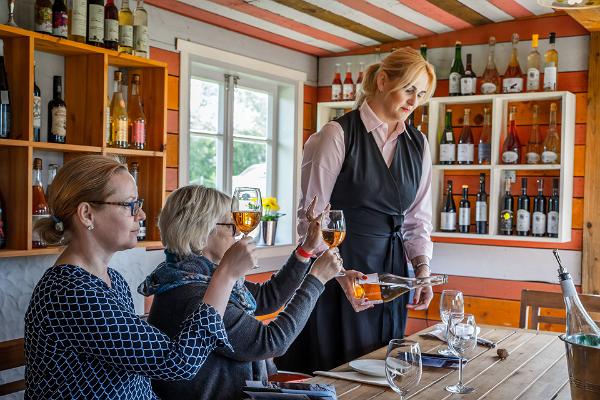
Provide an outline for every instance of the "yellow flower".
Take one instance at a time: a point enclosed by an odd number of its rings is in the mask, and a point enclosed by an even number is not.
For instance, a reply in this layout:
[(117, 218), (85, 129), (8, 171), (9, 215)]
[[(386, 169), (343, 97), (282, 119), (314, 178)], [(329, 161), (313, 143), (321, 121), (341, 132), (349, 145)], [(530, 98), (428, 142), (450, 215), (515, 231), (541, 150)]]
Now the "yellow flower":
[(264, 208), (268, 211), (278, 211), (280, 208), (275, 197), (267, 197), (262, 199), (262, 203)]

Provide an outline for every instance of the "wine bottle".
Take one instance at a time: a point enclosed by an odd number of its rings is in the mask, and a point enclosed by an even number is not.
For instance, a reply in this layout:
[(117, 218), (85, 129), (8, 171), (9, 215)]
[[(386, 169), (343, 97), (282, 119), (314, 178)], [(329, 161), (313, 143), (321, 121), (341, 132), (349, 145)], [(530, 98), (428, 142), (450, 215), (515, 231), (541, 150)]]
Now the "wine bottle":
[(112, 141), (111, 126), (111, 104), (109, 96), (107, 95), (105, 106), (105, 142), (107, 146), (112, 147), (113, 145)]
[(529, 137), (526, 154), (526, 160), (527, 164), (538, 164), (541, 158), (542, 148), (538, 123), (538, 111), (539, 107), (536, 103), (533, 107), (533, 118), (531, 130)]
[(87, 12), (88, 16), (87, 37), (87, 43), (94, 46), (100, 47), (104, 47), (104, 0), (88, 0), (88, 8)]
[(67, 127), (67, 112), (66, 105), (62, 98), (62, 76), (53, 76), (53, 99), (48, 104), (48, 141), (55, 143), (66, 143)]
[(37, 221), (43, 218), (49, 217), (50, 212), (44, 193), (42, 182), (42, 160), (39, 158), (35, 158), (33, 164), (32, 187), (32, 248), (40, 248), (47, 247), (47, 245), (41, 238), (35, 228), (35, 225)]
[(351, 63), (346, 63), (347, 67), (344, 82), (343, 80), (342, 93), (342, 99), (345, 100), (353, 100), (355, 95), (354, 88), (354, 83), (352, 78), (351, 67)]
[(507, 134), (503, 144), (502, 153), (502, 160), (504, 164), (519, 164), (520, 160), (520, 143), (517, 132), (515, 119), (516, 115), (516, 106), (511, 106), (511, 110), (509, 114), (509, 126)]
[(475, 73), (472, 69), (472, 57), (471, 53), (467, 53), (467, 63), (466, 68), (464, 73), (460, 79), (461, 95), (476, 95), (476, 84), (477, 78)]
[[(142, 196), (139, 195), (139, 163), (137, 162), (132, 162), (131, 168), (130, 169), (130, 173), (134, 179), (135, 182), (138, 189), (138, 198)], [(139, 223), (139, 230), (137, 236), (137, 240), (139, 241), (146, 240), (146, 227), (145, 220), (140, 220)]]
[(459, 137), (458, 150), (457, 159), (458, 157), (458, 164), (473, 164), (474, 158), (474, 142), (472, 132), (470, 126), (470, 109), (465, 107), (464, 111), (463, 126), (461, 133)]
[(558, 134), (556, 118), (557, 110), (556, 103), (551, 103), (550, 107), (549, 124), (546, 136), (543, 143), (543, 151), (541, 155), (542, 164), (560, 164), (560, 138)]
[(479, 192), (477, 193), (475, 218), (476, 220), (476, 234), (488, 234), (487, 217), (487, 196), (485, 186), (485, 174), (481, 172), (479, 183)]
[(450, 179), (447, 184), (447, 190), (445, 202), (442, 208), (441, 215), (441, 221), (440, 230), (448, 232), (456, 232), (456, 206), (453, 198), (452, 187), (453, 183)]
[(40, 89), (37, 84), (36, 77), (36, 66), (34, 61), (34, 79), (33, 102), (33, 131), (34, 141), (38, 142), (40, 141), (41, 127), (41, 93)]
[(440, 149), (439, 162), (443, 165), (447, 165), (454, 164), (456, 157), (456, 145), (454, 140), (454, 136), (452, 126), (452, 110), (447, 108), (445, 118), (445, 127), (440, 140)]
[(464, 233), (469, 233), (470, 225), (470, 203), (468, 199), (468, 185), (462, 185), (462, 197), (459, 203), (459, 232)]
[(479, 139), (478, 146), (478, 163), (483, 165), (484, 164), (491, 164), (491, 145), (490, 141), (491, 135), (491, 116), (489, 107), (484, 107), (483, 111), (484, 115), (483, 125), (481, 134)]
[(137, 5), (134, 14), (134, 28), (133, 32), (134, 50), (134, 54), (137, 56), (147, 58), (149, 57), (148, 23), (148, 14), (144, 7), (143, 0), (137, 0)]
[(500, 87), (500, 77), (495, 62), (495, 46), (496, 40), (494, 36), (489, 37), (489, 48), (488, 59), (486, 67), (484, 72), (481, 78), (481, 85), (480, 92), (483, 94), (492, 94), (499, 93)]
[(110, 121), (111, 127), (111, 142), (114, 147), (123, 148), (128, 148), (128, 115), (126, 109), (125, 101), (123, 97), (121, 84), (122, 76), (122, 71), (115, 71), (114, 76), (114, 88), (113, 97), (111, 103)]
[(581, 303), (577, 294), (576, 289), (569, 272), (564, 268), (560, 259), (559, 252), (555, 249), (553, 251), (559, 266), (558, 272), (560, 285), (563, 295), (566, 308), (566, 339), (570, 342), (586, 346), (592, 346), (596, 347), (600, 346), (600, 329), (592, 319)]
[(11, 130), (11, 114), (10, 95), (7, 75), (3, 56), (0, 56), (0, 138), (9, 138)]
[(538, 50), (538, 44), (539, 34), (532, 34), (532, 48), (527, 58), (527, 85), (526, 83), (527, 92), (532, 92), (539, 91), (540, 87), (540, 62), (541, 56)]
[(122, 0), (121, 7), (119, 11), (119, 44), (118, 49), (119, 53), (133, 54), (133, 22), (134, 24), (133, 15), (129, 6), (129, 0)]
[(342, 100), (342, 93), (343, 89), (342, 85), (340, 68), (340, 64), (335, 64), (335, 73), (334, 78), (331, 85), (332, 100), (334, 101), (338, 101)]
[(355, 97), (358, 97), (359, 95), (362, 91), (362, 84), (364, 76), (364, 63), (360, 61), (359, 66), (359, 72), (356, 83), (355, 90)]
[(420, 52), (422, 56), (426, 61), (427, 59), (427, 45), (425, 44), (421, 44), (420, 47)]
[(49, 196), (50, 188), (53, 181), (57, 173), (58, 169), (59, 168), (57, 164), (52, 163), (48, 165), (47, 185), (46, 188), (46, 198), (50, 197)]
[(558, 53), (555, 48), (556, 33), (551, 31), (549, 38), (549, 48), (544, 54), (545, 65), (544, 70), (544, 91), (553, 91), (557, 90), (557, 80), (558, 58)]
[(39, 33), (51, 34), (53, 33), (52, 20), (52, 2), (49, 0), (36, 0), (35, 5), (35, 31)]
[(118, 15), (118, 10), (113, 0), (107, 0), (106, 4), (104, 8), (104, 47), (111, 50), (118, 50), (118, 42), (119, 38), (118, 34), (119, 30)]
[(66, 4), (65, 5), (64, 0), (55, 0), (52, 9), (52, 35), (61, 38), (68, 38), (68, 16)]
[(523, 74), (519, 63), (517, 45), (518, 47), (519, 37), (517, 33), (513, 33), (512, 38), (512, 51), (510, 61), (504, 74), (503, 83), (503, 93), (521, 93), (523, 90)]
[(455, 49), (455, 54), (453, 62), (451, 68), (449, 76), (449, 96), (457, 96), (461, 94), (460, 85), (460, 79), (464, 74), (464, 67), (462, 62), (461, 53), (461, 42), (456, 40)]
[(557, 238), (558, 236), (559, 214), (559, 179), (554, 177), (553, 182), (552, 195), (548, 199), (547, 229), (547, 233), (548, 237)]
[(531, 223), (530, 199), (527, 193), (527, 178), (523, 177), (521, 180), (521, 194), (517, 200), (517, 212), (516, 231), (518, 236), (528, 236), (529, 234)]
[(420, 131), (425, 135), (427, 135), (428, 131), (428, 107), (427, 105), (423, 105), (422, 107), (421, 120), (418, 127), (419, 131)]
[(133, 74), (132, 81), (131, 96), (129, 100), (128, 109), (129, 127), (131, 143), (131, 147), (142, 151), (145, 147), (146, 141), (146, 120), (142, 105), (140, 94), (140, 85), (141, 87), (140, 76), (137, 74)]
[(5, 248), (8, 239), (7, 236), (7, 232), (5, 218), (5, 211), (4, 207), (5, 203), (4, 204), (2, 193), (0, 193), (0, 249)]
[(514, 207), (514, 199), (511, 193), (511, 182), (508, 178), (505, 181), (505, 193), (502, 200), (502, 206), (500, 214), (500, 218), (499, 229), (501, 235), (512, 235), (513, 231)]
[(546, 224), (546, 199), (543, 194), (543, 179), (541, 178), (537, 180), (538, 186), (538, 195), (534, 199), (533, 213), (532, 230), (532, 235), (535, 237), (541, 237), (545, 236)]
[(370, 274), (366, 274), (367, 280), (356, 279), (353, 283), (354, 295), (356, 299), (363, 299), (364, 303), (369, 304), (378, 304), (391, 301), (414, 289), (444, 284), (448, 281), (447, 275), (432, 275), (428, 277), (418, 278), (413, 278), (403, 277), (387, 273), (374, 273)]
[(86, 42), (87, 11), (87, 0), (71, 0), (69, 6), (68, 13), (69, 29), (68, 38), (71, 40), (82, 43)]

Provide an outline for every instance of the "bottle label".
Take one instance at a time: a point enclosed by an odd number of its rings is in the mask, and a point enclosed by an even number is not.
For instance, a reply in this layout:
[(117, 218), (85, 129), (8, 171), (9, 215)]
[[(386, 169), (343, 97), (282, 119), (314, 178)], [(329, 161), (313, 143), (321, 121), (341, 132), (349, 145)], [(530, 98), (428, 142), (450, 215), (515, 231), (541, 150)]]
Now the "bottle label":
[(545, 233), (546, 223), (546, 217), (545, 213), (536, 211), (533, 214), (532, 233), (535, 234), (542, 235)]
[(0, 104), (10, 104), (10, 100), (9, 93), (7, 90), (3, 90), (1, 91), (0, 92)]
[(42, 32), (52, 34), (52, 7), (36, 7), (36, 12), (35, 31)]
[(513, 218), (513, 214), (512, 210), (508, 210), (506, 209), (501, 211), (500, 216), (500, 222), (499, 227), (501, 231), (510, 231), (512, 230)]
[(458, 161), (461, 162), (468, 162), (472, 163), (474, 160), (474, 144), (469, 144), (461, 143), (459, 144), (458, 145)]
[(556, 153), (552, 151), (544, 151), (543, 153), (542, 151), (541, 159), (543, 163), (547, 164), (556, 163), (558, 158)]
[(134, 47), (137, 52), (148, 53), (148, 27), (144, 25), (134, 25)]
[(491, 160), (491, 145), (488, 143), (480, 143), (478, 146), (478, 160), (481, 165), (485, 162), (490, 162)]
[(540, 79), (540, 71), (536, 68), (529, 68), (527, 72), (527, 91), (535, 91), (539, 90)]
[(469, 226), (470, 224), (470, 208), (463, 207), (459, 209), (459, 225), (464, 226)]
[(539, 163), (540, 159), (540, 155), (538, 153), (534, 152), (527, 152), (526, 155), (526, 160), (528, 164), (535, 164)]
[(134, 144), (144, 144), (146, 140), (145, 123), (144, 121), (137, 121), (137, 120), (132, 122), (132, 132), (131, 139)]
[(354, 99), (354, 85), (352, 84), (343, 84), (342, 94), (343, 100), (350, 100)]
[(342, 100), (342, 85), (340, 84), (332, 84), (332, 100), (336, 101), (341, 100)]
[(461, 76), (460, 74), (456, 72), (452, 72), (449, 76), (449, 93), (452, 94), (460, 94), (461, 90), (460, 81)]
[(132, 48), (133, 46), (133, 26), (129, 25), (120, 25), (119, 28), (119, 45), (123, 47), (127, 47)]
[(503, 92), (506, 93), (521, 93), (523, 90), (523, 78), (521, 77), (515, 77), (513, 78), (504, 78), (503, 81)]
[(476, 210), (475, 217), (477, 222), (483, 222), (487, 221), (487, 203), (484, 201), (477, 201), (476, 204)]
[(141, 240), (145, 240), (146, 236), (146, 227), (144, 226), (140, 226), (137, 236), (138, 239)]
[(453, 132), (451, 131), (447, 131), (445, 132), (446, 140), (450, 142), (453, 141), (454, 137), (453, 139)]
[(66, 135), (66, 130), (67, 112), (66, 107), (62, 106), (56, 106), (51, 111), (52, 124), (50, 134), (64, 138)]
[(41, 126), (41, 97), (39, 96), (34, 96), (33, 99), (33, 127), (36, 128), (40, 128)]
[(475, 94), (476, 82), (476, 78), (468, 77), (462, 77), (460, 80), (460, 90), (462, 95), (470, 95)]
[(65, 12), (53, 12), (53, 26), (52, 35), (60, 37), (67, 38), (68, 34), (68, 14)]
[(128, 124), (127, 120), (122, 119), (118, 119), (113, 123), (115, 124), (114, 129), (114, 140), (117, 142), (127, 143), (128, 139)]
[(529, 211), (522, 209), (518, 209), (517, 212), (516, 230), (522, 232), (529, 232), (531, 223), (531, 216)]
[(454, 212), (441, 212), (441, 229), (443, 230), (452, 231), (456, 230), (456, 213)]
[(549, 211), (547, 217), (547, 230), (548, 234), (558, 234), (558, 232), (559, 212), (555, 211)]
[(484, 82), (481, 86), (481, 93), (484, 94), (492, 94), (496, 93), (497, 88), (495, 83), (490, 82)]
[(502, 155), (502, 159), (503, 163), (508, 164), (513, 164), (517, 163), (519, 157), (517, 152), (513, 151), (504, 151)]
[(86, 35), (87, 4), (86, 0), (73, 0), (73, 3), (71, 13), (71, 35), (85, 37)]
[(114, 19), (105, 19), (104, 24), (105, 24), (104, 28), (105, 32), (105, 41), (112, 42), (118, 42), (119, 34), (119, 30), (118, 21)]
[(92, 42), (103, 43), (104, 39), (104, 7), (101, 5), (93, 4), (89, 4), (88, 27), (88, 40)]
[(556, 90), (557, 82), (557, 68), (558, 67), (554, 66), (554, 63), (550, 63), (553, 65), (546, 66), (544, 70), (544, 90), (547, 91), (552, 91)]
[(440, 154), (439, 158), (440, 162), (454, 162), (455, 160), (455, 144), (440, 144)]
[(373, 273), (371, 274), (366, 274), (364, 275), (368, 278), (365, 280), (361, 280), (360, 283), (371, 284), (379, 284), (380, 282), (377, 273)]

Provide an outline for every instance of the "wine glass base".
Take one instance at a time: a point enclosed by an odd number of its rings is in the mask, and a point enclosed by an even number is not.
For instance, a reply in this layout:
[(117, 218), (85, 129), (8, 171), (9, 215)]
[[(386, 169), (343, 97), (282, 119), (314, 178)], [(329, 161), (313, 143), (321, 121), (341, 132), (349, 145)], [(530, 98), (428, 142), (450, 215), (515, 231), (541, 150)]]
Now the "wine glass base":
[(449, 348), (445, 348), (441, 349), (438, 349), (438, 354), (450, 357), (456, 357), (456, 353), (455, 355)]
[(449, 392), (457, 394), (465, 394), (472, 393), (475, 389), (476, 388), (466, 386), (461, 384), (457, 384), (455, 385), (448, 386), (444, 389)]

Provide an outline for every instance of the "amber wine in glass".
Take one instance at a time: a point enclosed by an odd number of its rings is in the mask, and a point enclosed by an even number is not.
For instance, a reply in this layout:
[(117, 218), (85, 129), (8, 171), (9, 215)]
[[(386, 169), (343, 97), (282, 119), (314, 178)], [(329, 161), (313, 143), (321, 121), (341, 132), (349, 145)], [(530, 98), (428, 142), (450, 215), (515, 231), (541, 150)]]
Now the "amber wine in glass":
[[(346, 230), (344, 214), (342, 210), (330, 210), (324, 212), (321, 218), (321, 230), (323, 241), (328, 245), (330, 249), (337, 247), (345, 240)], [(345, 276), (343, 270), (336, 276)]]
[(245, 235), (247, 235), (255, 229), (261, 220), (262, 214), (262, 202), (260, 190), (258, 188), (240, 187), (235, 189), (233, 197), (232, 196), (231, 210), (234, 222), (238, 229)]

